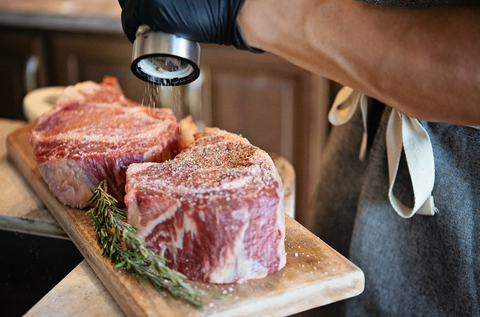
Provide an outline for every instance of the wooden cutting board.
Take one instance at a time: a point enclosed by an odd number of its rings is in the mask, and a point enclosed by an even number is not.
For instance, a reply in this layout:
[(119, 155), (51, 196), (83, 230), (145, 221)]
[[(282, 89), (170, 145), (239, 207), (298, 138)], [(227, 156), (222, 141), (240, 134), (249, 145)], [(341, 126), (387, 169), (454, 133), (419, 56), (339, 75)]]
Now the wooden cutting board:
[[(97, 244), (91, 219), (86, 214), (86, 210), (71, 208), (60, 203), (51, 193), (48, 187), (41, 177), (33, 159), (33, 150), (29, 142), (29, 133), (36, 123), (30, 123), (9, 134), (7, 141), (7, 150), (10, 157), (28, 182), (72, 240), (120, 306), (128, 316), (166, 316), (170, 317), (199, 316), (285, 316), (358, 295), (364, 290), (364, 276), (361, 270), (290, 217), (286, 215), (286, 240), (287, 264), (285, 268), (263, 279), (248, 281), (242, 284), (228, 284), (224, 285), (190, 282), (194, 286), (209, 292), (229, 294), (229, 298), (224, 300), (203, 299), (208, 308), (201, 310), (193, 307), (181, 300), (174, 300), (167, 292), (158, 293), (149, 282), (139, 283), (135, 276), (125, 271), (115, 272), (108, 258), (101, 256), (101, 250)], [(293, 208), (293, 204), (287, 199), (286, 208)], [(294, 184), (285, 184), (286, 189), (293, 188)], [(284, 182), (293, 181), (282, 177)], [(280, 175), (283, 169), (279, 168)]]

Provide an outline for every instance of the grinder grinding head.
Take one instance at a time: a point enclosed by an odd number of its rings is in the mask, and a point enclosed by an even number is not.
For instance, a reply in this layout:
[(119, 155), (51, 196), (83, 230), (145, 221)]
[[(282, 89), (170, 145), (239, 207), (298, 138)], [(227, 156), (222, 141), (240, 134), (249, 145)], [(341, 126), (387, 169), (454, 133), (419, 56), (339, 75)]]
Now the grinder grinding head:
[(147, 82), (165, 86), (174, 86), (187, 84), (197, 79), (200, 73), (200, 47), (198, 43), (170, 34), (158, 31), (154, 31), (145, 25), (141, 25), (136, 32), (136, 38), (133, 45), (131, 71), (139, 78)]

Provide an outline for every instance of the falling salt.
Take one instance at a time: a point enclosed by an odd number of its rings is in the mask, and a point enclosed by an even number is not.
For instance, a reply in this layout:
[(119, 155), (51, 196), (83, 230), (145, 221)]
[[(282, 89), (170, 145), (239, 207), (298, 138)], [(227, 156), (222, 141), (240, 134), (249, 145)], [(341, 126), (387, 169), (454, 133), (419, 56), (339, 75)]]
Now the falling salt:
[(210, 302), (209, 307), (213, 307), (214, 305), (215, 304), (211, 303)]
[(223, 290), (222, 294), (223, 292), (223, 294), (227, 294), (227, 290)]
[(233, 288), (231, 287), (228, 289), (231, 293), (233, 290)]
[(295, 257), (298, 257), (298, 253), (295, 253)]

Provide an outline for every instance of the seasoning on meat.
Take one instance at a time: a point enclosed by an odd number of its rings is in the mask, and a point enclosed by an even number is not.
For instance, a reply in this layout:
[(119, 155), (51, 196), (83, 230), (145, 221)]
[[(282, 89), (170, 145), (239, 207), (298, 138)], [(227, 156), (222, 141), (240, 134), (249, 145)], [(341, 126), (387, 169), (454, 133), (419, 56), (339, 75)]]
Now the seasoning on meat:
[(138, 229), (137, 235), (146, 241), (148, 247), (171, 261), (169, 265), (192, 280), (214, 283), (225, 283), (242, 282), (248, 279), (262, 278), (283, 268), (286, 262), (286, 257), (284, 244), (285, 230), (283, 207), (283, 191), (282, 184), (274, 164), (268, 154), (252, 145), (245, 138), (214, 128), (208, 128), (194, 135), (196, 140), (173, 159), (160, 164), (153, 163), (131, 164), (127, 171), (127, 194), (125, 198), (128, 214), (128, 222)]

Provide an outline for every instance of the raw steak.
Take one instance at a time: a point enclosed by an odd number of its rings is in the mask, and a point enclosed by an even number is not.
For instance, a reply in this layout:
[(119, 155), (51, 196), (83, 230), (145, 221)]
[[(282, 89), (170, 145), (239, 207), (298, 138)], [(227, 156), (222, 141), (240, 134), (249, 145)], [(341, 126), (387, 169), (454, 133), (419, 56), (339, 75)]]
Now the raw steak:
[(231, 283), (264, 277), (283, 268), (286, 263), (286, 258), (284, 242), (285, 230), (283, 207), (283, 188), (276, 168), (268, 154), (252, 145), (245, 138), (214, 128), (208, 128), (196, 134), (194, 142), (174, 159), (160, 164), (153, 163), (131, 164), (127, 171), (127, 180), (125, 201), (128, 213), (128, 222), (138, 228), (137, 235), (147, 243), (148, 248), (171, 260), (169, 266), (186, 275), (189, 279), (213, 283)]
[(83, 208), (92, 194), (91, 190), (103, 179), (107, 179), (110, 193), (122, 203), (125, 194), (126, 170), (129, 164), (144, 162), (161, 162), (174, 157), (177, 153), (180, 130), (172, 111), (168, 109), (153, 109), (136, 103), (124, 97), (115, 78), (106, 77), (102, 83), (86, 82), (67, 87), (52, 110), (42, 116), (30, 136), (30, 141), (34, 149), (34, 155), (39, 171), (53, 193), (62, 203), (75, 207)]

